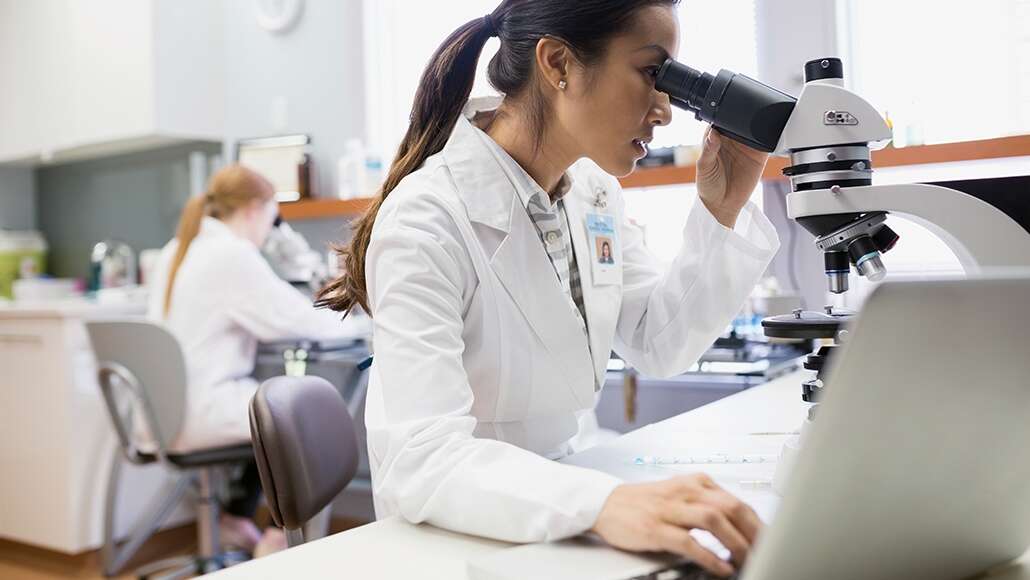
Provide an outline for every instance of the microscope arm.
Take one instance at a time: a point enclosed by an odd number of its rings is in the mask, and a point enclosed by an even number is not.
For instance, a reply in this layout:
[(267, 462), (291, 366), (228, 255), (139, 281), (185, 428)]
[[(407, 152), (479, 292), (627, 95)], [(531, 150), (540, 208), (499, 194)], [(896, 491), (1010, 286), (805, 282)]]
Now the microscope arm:
[(1030, 267), (1030, 222), (1022, 214), (1028, 205), (1022, 200), (1008, 208), (993, 205), (972, 194), (938, 185), (920, 184), (874, 186), (871, 150), (884, 147), (891, 138), (891, 128), (872, 105), (844, 87), (842, 61), (829, 57), (805, 63), (805, 84), (797, 99), (745, 76), (722, 70), (715, 77), (668, 59), (656, 74), (656, 89), (669, 94), (671, 104), (686, 109), (730, 137), (757, 148), (790, 157), (790, 165), (782, 171), (790, 180), (792, 193), (787, 196), (788, 215), (816, 237), (816, 246), (823, 252), (829, 292), (839, 294), (847, 291), (851, 267), (871, 281), (881, 281), (887, 273), (880, 257), (897, 243), (898, 235), (884, 223), (888, 212), (908, 217), (937, 235), (957, 256), (967, 274), (1000, 267)]
[(1030, 266), (1030, 233), (1005, 213), (988, 203), (968, 194), (940, 186), (921, 184), (902, 184), (885, 186), (862, 186), (843, 188), (836, 194), (827, 189), (792, 192), (787, 197), (788, 216), (792, 219), (833, 214), (877, 212), (884, 211), (906, 218), (926, 228), (943, 241), (956, 255), (967, 274), (979, 273), (985, 268)]

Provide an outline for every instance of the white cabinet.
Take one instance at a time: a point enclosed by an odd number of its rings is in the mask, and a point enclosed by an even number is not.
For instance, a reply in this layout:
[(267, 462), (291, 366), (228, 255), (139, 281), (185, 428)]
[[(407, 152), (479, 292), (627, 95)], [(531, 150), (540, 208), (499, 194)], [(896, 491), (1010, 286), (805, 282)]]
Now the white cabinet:
[(224, 88), (223, 11), (221, 3), (205, 0), (51, 0), (0, 0), (0, 128), (0, 162), (18, 161), (39, 162), (73, 160), (140, 149), (185, 140), (221, 141), (224, 130)]
[[(96, 549), (102, 545), (103, 510), (111, 463), (117, 456), (116, 438), (96, 380), (96, 364), (83, 322), (84, 317), (124, 317), (132, 308), (84, 307), (24, 309), (0, 307), (0, 508), (0, 539), (16, 541), (70, 554)], [(172, 477), (160, 466), (126, 467), (120, 477), (116, 534), (122, 538), (145, 511), (147, 504), (168, 492)], [(168, 525), (189, 521), (193, 514), (188, 506), (180, 506)]]

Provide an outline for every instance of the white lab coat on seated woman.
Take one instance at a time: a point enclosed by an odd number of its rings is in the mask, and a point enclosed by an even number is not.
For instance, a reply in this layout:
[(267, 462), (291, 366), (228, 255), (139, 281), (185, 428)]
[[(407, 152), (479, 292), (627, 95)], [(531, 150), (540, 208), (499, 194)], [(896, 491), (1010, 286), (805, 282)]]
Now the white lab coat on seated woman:
[(199, 234), (192, 241), (175, 278), (169, 312), (164, 316), (165, 292), (169, 270), (178, 245), (178, 239), (171, 240), (163, 249), (157, 263), (148, 306), (148, 318), (164, 324), (176, 336), (184, 352), (188, 378), (186, 417), (180, 435), (171, 448), (178, 452), (250, 441), (248, 404), (258, 384), (252, 379), (258, 342), (295, 338), (325, 339), (365, 336), (368, 318), (340, 320), (339, 314), (314, 308), (311, 300), (276, 275), (255, 244), (239, 236), (220, 220), (207, 216), (202, 219)]
[[(467, 533), (518, 542), (552, 540), (589, 530), (609, 494), (621, 481), (609, 475), (551, 461), (572, 452), (582, 419), (591, 415), (612, 349), (643, 374), (665, 378), (685, 371), (726, 328), (780, 246), (769, 220), (751, 204), (743, 209), (733, 231), (720, 224), (700, 202), (689, 212), (680, 251), (669, 269), (662, 268), (644, 245), (641, 231), (626, 220), (620, 184), (589, 160), (580, 160), (566, 172), (573, 185), (563, 198), (581, 279), (588, 331), (585, 335), (520, 198), (519, 165), (470, 120), (479, 108), (494, 108), (499, 101), (473, 101), (458, 121), (444, 149), (403, 180), (384, 202), (376, 218), (366, 259), (368, 297), (373, 318), (375, 360), (371, 370), (366, 417), (377, 517), (394, 515)], [(613, 216), (617, 234), (611, 252), (618, 274), (610, 285), (595, 278), (589, 258), (586, 216), (590, 211)], [(607, 199), (603, 208), (596, 204), (599, 194)]]

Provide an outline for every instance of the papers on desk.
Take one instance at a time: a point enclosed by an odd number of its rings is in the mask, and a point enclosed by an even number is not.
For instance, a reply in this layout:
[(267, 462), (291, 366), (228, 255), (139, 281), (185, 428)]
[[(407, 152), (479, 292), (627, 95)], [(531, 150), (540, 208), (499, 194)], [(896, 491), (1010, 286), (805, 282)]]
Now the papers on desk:
[(790, 432), (766, 432), (743, 435), (714, 431), (681, 431), (668, 434), (662, 444), (645, 454), (626, 459), (644, 470), (654, 470), (654, 479), (663, 479), (676, 474), (705, 473), (714, 479), (720, 486), (737, 496), (750, 505), (764, 521), (770, 521), (779, 500), (766, 483), (772, 480), (780, 452), (785, 441), (797, 434)]
[(690, 431), (686, 432), (674, 432), (666, 436), (666, 440), (650, 453), (632, 458), (633, 463), (640, 465), (660, 465), (674, 468), (678, 465), (685, 466), (690, 472), (697, 471), (697, 465), (740, 464), (771, 464), (775, 463), (786, 440), (798, 433), (792, 432), (766, 432), (743, 435), (706, 431)]
[(672, 457), (646, 456), (637, 457), (634, 462), (639, 465), (696, 465), (721, 464), (776, 463), (777, 455), (737, 455), (718, 452), (714, 454), (696, 455), (684, 455)]

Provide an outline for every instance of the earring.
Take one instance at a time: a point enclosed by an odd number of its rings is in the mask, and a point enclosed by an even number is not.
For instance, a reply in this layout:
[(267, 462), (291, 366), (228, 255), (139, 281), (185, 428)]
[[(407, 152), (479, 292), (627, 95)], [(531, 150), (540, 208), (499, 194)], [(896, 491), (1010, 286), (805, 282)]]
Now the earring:
[(567, 82), (563, 79), (561, 80), (560, 80), (558, 84), (558, 88), (561, 90), (565, 90), (567, 86)]

